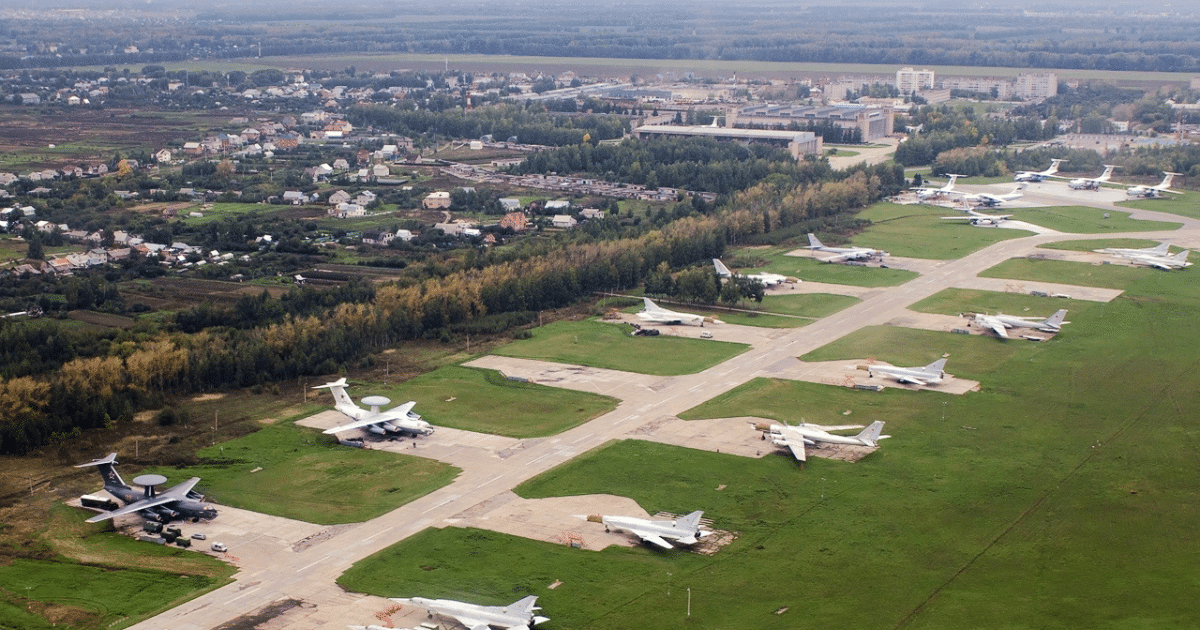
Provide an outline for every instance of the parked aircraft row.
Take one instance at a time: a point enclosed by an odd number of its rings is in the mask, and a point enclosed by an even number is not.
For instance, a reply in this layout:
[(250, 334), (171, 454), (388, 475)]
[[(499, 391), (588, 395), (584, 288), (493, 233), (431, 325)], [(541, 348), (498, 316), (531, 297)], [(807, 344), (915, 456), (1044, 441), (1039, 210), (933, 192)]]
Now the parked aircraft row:
[[(1071, 189), (1082, 190), (1098, 190), (1102, 184), (1110, 182), (1113, 172), (1117, 166), (1113, 165), (1106, 165), (1101, 175), (1090, 178), (1068, 178), (1057, 174), (1059, 165), (1067, 160), (1061, 159), (1052, 159), (1050, 167), (1044, 171), (1035, 172), (1021, 171), (1014, 176), (1014, 180), (1020, 182), (1041, 182), (1047, 178), (1068, 179), (1068, 185)], [(1133, 197), (1153, 198), (1161, 197), (1163, 193), (1170, 193), (1177, 194), (1181, 192), (1169, 189), (1174, 177), (1182, 174), (1164, 171), (1164, 177), (1161, 183), (1155, 186), (1133, 185), (1126, 185), (1126, 194)], [(950, 185), (952, 189), (953, 179)]]

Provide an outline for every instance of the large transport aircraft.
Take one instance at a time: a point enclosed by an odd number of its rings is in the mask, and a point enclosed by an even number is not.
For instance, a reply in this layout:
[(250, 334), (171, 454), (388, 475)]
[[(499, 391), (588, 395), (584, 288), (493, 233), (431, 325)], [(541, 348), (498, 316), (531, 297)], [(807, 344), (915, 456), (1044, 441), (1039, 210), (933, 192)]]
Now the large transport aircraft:
[(142, 490), (137, 490), (125, 483), (117, 471), (116, 453), (111, 453), (106, 457), (75, 466), (77, 468), (96, 467), (104, 483), (104, 490), (126, 505), (120, 508), (102, 513), (90, 518), (86, 522), (93, 523), (136, 512), (146, 519), (165, 523), (178, 519), (189, 519), (196, 522), (202, 519), (209, 520), (217, 516), (217, 511), (202, 501), (204, 496), (192, 491), (201, 478), (194, 477), (163, 492), (156, 492), (155, 488), (167, 481), (164, 476), (152, 474), (142, 475), (134, 479), (134, 483), (142, 486)]
[(940, 217), (944, 220), (968, 220), (972, 226), (991, 226), (996, 227), (1013, 216), (1012, 214), (1002, 215), (992, 215), (978, 212), (968, 206), (963, 210), (964, 214), (960, 216), (952, 216)]
[(846, 247), (842, 248), (825, 246), (818, 239), (815, 234), (809, 233), (808, 238), (810, 244), (808, 248), (812, 250), (835, 254), (834, 256), (818, 259), (822, 262), (835, 263), (850, 260), (859, 260), (887, 256), (887, 252), (870, 248), (854, 247)]
[(966, 177), (965, 175), (953, 174), (946, 174), (949, 179), (947, 184), (939, 188), (933, 188), (923, 187), (914, 189), (919, 201), (923, 201), (930, 200), (946, 196), (954, 192), (956, 180), (961, 177)]
[(667, 539), (670, 539), (681, 545), (692, 545), (698, 542), (700, 538), (712, 534), (700, 528), (699, 521), (703, 513), (702, 511), (695, 511), (676, 520), (650, 520), (633, 517), (615, 516), (602, 516), (601, 520), (607, 531), (613, 528), (626, 530), (640, 537), (643, 541), (667, 549), (675, 548)]
[(758, 281), (765, 287), (772, 287), (784, 283), (796, 283), (801, 281), (796, 278), (768, 272), (763, 272), (751, 274), (736, 274), (732, 272), (718, 259), (714, 258), (713, 262), (717, 275), (722, 278), (730, 278), (735, 277)]
[[(1068, 183), (1069, 188), (1079, 190), (1098, 190), (1103, 183), (1110, 181), (1113, 171), (1117, 167), (1114, 165), (1104, 165), (1105, 168), (1102, 174), (1094, 178), (1077, 178), (1071, 179)], [(1061, 176), (1054, 176), (1061, 179), (1067, 179)]]
[(1002, 195), (997, 195), (989, 193), (977, 193), (971, 194), (961, 193), (963, 202), (969, 206), (995, 207), (999, 206), (1008, 201), (1012, 201), (1021, 198), (1027, 186), (1027, 183), (1019, 183), (1012, 192)]
[(516, 630), (527, 630), (532, 626), (550, 620), (535, 613), (541, 608), (536, 606), (537, 596), (529, 596), (506, 606), (487, 606), (446, 599), (429, 599), (420, 597), (406, 598), (389, 598), (393, 601), (403, 605), (409, 605), (425, 609), (430, 617), (436, 614), (454, 619), (470, 630), (487, 630), (491, 627)]
[(774, 445), (787, 447), (798, 461), (806, 461), (805, 445), (818, 446), (820, 442), (877, 447), (878, 440), (891, 437), (881, 434), (884, 425), (884, 421), (876, 421), (855, 436), (847, 436), (828, 433), (830, 431), (863, 428), (862, 425), (840, 425), (826, 426), (801, 422), (799, 425), (755, 424), (755, 428), (764, 432), (764, 437), (769, 437)]
[(1054, 176), (1058, 171), (1059, 164), (1068, 160), (1062, 159), (1052, 159), (1050, 166), (1046, 170), (1037, 172), (1021, 171), (1015, 174), (1014, 181), (1021, 182), (1043, 182), (1045, 178)]
[(314, 387), (312, 389), (330, 389), (335, 401), (335, 409), (352, 418), (353, 422), (324, 430), (324, 434), (334, 434), (354, 429), (363, 428), (372, 433), (379, 435), (395, 434), (430, 435), (434, 432), (433, 427), (419, 415), (411, 411), (415, 404), (415, 400), (385, 411), (380, 411), (380, 407), (391, 403), (388, 398), (381, 396), (369, 396), (362, 399), (363, 403), (370, 406), (369, 410), (364, 409), (355, 404), (345, 390), (347, 383), (346, 378)]
[(944, 369), (947, 359), (943, 358), (922, 367), (901, 367), (877, 365), (868, 365), (868, 372), (871, 379), (877, 374), (890, 377), (901, 383), (908, 383), (922, 386), (941, 383), (945, 376)]
[(1000, 338), (1009, 339), (1007, 329), (1014, 328), (1030, 328), (1045, 332), (1056, 333), (1060, 331), (1063, 324), (1070, 323), (1065, 321), (1066, 309), (1060, 309), (1049, 317), (1042, 320), (1035, 318), (1012, 316), (999, 313), (995, 315), (976, 314), (973, 319), (974, 323), (980, 327), (990, 329)]
[(1164, 178), (1161, 183), (1156, 186), (1145, 186), (1139, 185), (1127, 187), (1126, 194), (1129, 196), (1148, 198), (1154, 198), (1161, 197), (1163, 193), (1182, 194), (1178, 191), (1169, 189), (1172, 181), (1175, 176), (1181, 176), (1181, 173), (1168, 172), (1164, 172)]
[(648, 298), (644, 298), (644, 308), (635, 315), (644, 322), (672, 325), (693, 325), (702, 326), (707, 321), (714, 323), (720, 323), (717, 320), (700, 315), (677, 312), (662, 308)]

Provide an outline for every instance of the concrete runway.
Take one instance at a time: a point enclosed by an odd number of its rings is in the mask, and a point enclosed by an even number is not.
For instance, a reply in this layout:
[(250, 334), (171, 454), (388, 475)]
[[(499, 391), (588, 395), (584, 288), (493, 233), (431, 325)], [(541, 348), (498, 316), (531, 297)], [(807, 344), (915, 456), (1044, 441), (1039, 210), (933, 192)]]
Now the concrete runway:
[[(426, 619), (423, 612), (410, 609), (396, 611), (387, 600), (344, 592), (334, 582), (352, 563), (430, 527), (489, 522), (502, 506), (512, 504), (511, 488), (607, 441), (634, 437), (709, 441), (723, 449), (748, 449), (745, 440), (758, 441), (752, 429), (741, 439), (740, 419), (727, 419), (708, 425), (683, 422), (676, 430), (678, 414), (756, 377), (791, 377), (806, 370), (797, 357), (867, 326), (880, 325), (911, 316), (907, 306), (947, 288), (976, 286), (978, 273), (1007, 259), (1047, 251), (1036, 249), (1039, 244), (1062, 240), (1126, 237), (1164, 239), (1185, 247), (1200, 247), (1200, 221), (1135, 209), (1133, 217), (1181, 223), (1181, 229), (1117, 234), (1040, 234), (997, 243), (960, 259), (931, 267), (919, 277), (898, 287), (864, 293), (862, 302), (804, 327), (767, 333), (746, 352), (699, 374), (668, 377), (619, 376), (584, 368), (573, 371), (597, 376), (597, 390), (622, 400), (614, 411), (553, 437), (521, 441), (521, 448), (504, 447), (506, 458), (495, 450), (500, 444), (467, 443), (475, 436), (457, 436), (454, 443), (442, 445), (441, 455), (464, 469), (452, 484), (368, 522), (323, 529), (312, 527), (279, 528), (272, 541), (237, 543), (238, 571), (235, 582), (131, 627), (137, 630), (198, 630), (215, 628), (257, 611), (276, 611), (267, 627), (274, 629), (342, 628), (349, 624), (366, 625), (386, 618), (398, 625), (415, 625)], [(1026, 201), (1060, 205), (1089, 205), (1123, 211), (1100, 197), (1109, 193), (1067, 191), (1064, 183), (1031, 184)], [(569, 366), (524, 367), (562, 379), (574, 370)], [(1073, 297), (1089, 295), (1083, 287), (1058, 287)], [(434, 455), (434, 444), (415, 449), (417, 455)], [(257, 526), (234, 519), (229, 528)], [(449, 430), (441, 429), (432, 437), (451, 436)], [(771, 451), (756, 447), (763, 457)], [(1028, 289), (1038, 283), (1021, 282)], [(685, 427), (695, 435), (681, 435)], [(421, 593), (396, 593), (402, 597)]]

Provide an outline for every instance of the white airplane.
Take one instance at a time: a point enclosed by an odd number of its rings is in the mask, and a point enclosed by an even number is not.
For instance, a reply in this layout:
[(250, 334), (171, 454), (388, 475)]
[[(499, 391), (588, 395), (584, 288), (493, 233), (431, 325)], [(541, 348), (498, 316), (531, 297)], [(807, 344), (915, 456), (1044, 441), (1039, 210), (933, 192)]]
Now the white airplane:
[(330, 389), (334, 397), (336, 409), (355, 421), (325, 430), (323, 434), (334, 434), (353, 429), (362, 428), (378, 435), (385, 435), (389, 433), (405, 433), (415, 435), (431, 435), (434, 431), (432, 426), (411, 410), (415, 405), (415, 400), (385, 411), (380, 411), (380, 407), (391, 403), (388, 398), (381, 396), (368, 396), (361, 400), (370, 407), (369, 411), (356, 405), (345, 391), (347, 383), (344, 377), (337, 381), (314, 387), (312, 389)]
[(1127, 188), (1126, 194), (1130, 196), (1134, 196), (1146, 198), (1152, 198), (1161, 197), (1163, 193), (1169, 193), (1180, 194), (1180, 191), (1170, 190), (1170, 186), (1174, 176), (1182, 175), (1180, 173), (1168, 172), (1164, 172), (1164, 179), (1158, 186), (1144, 186), (1138, 185)]
[(666, 549), (674, 549), (673, 545), (665, 539), (669, 538), (674, 539), (676, 543), (683, 545), (693, 545), (701, 538), (712, 533), (699, 528), (699, 520), (704, 512), (696, 511), (676, 520), (650, 520), (633, 517), (613, 516), (602, 516), (601, 521), (609, 532), (610, 528), (624, 529), (638, 536), (644, 541)]
[(1163, 242), (1154, 247), (1148, 248), (1106, 248), (1094, 250), (1094, 252), (1114, 255), (1127, 258), (1140, 255), (1159, 256), (1168, 256), (1170, 246), (1169, 242)]
[(961, 216), (956, 216), (940, 217), (944, 220), (968, 220), (972, 226), (998, 226), (1004, 221), (1012, 217), (1014, 215), (992, 215), (978, 212), (968, 207), (964, 211), (965, 214)]
[(646, 322), (673, 325), (694, 325), (703, 326), (704, 322), (721, 323), (717, 320), (700, 315), (677, 312), (660, 307), (648, 298), (644, 298), (644, 309), (636, 314), (639, 319)]
[(827, 262), (831, 263), (840, 262), (847, 260), (856, 260), (887, 256), (889, 253), (882, 251), (869, 248), (855, 247), (849, 247), (843, 248), (824, 246), (817, 238), (815, 234), (809, 233), (808, 237), (810, 244), (808, 248), (812, 250), (826, 252), (835, 254), (834, 256), (818, 259), (822, 262)]
[(999, 206), (1005, 202), (1017, 199), (1023, 196), (1023, 191), (1027, 187), (1027, 183), (1019, 183), (1012, 192), (1002, 195), (996, 195), (989, 193), (982, 193), (968, 194), (955, 192), (954, 194), (963, 194), (962, 199), (965, 203), (970, 205), (992, 207)]
[(999, 338), (1009, 339), (1007, 329), (1020, 327), (1031, 328), (1044, 332), (1058, 333), (1062, 325), (1070, 322), (1064, 321), (1067, 309), (1060, 309), (1044, 320), (1000, 314), (993, 315), (976, 314), (973, 320), (977, 326), (992, 329)]
[(947, 174), (949, 180), (947, 184), (939, 188), (930, 188), (924, 187), (915, 189), (919, 201), (923, 201), (932, 199), (947, 195), (954, 192), (955, 183), (958, 178), (967, 176), (956, 174)]
[[(1112, 173), (1116, 166), (1112, 165), (1105, 165), (1105, 169), (1101, 175), (1095, 178), (1079, 178), (1071, 179), (1068, 183), (1069, 188), (1079, 190), (1098, 190), (1103, 182), (1107, 182), (1111, 179)], [(1064, 179), (1066, 178), (1059, 176), (1055, 176)]]
[(883, 421), (876, 421), (855, 436), (848, 436), (832, 434), (827, 431), (862, 428), (862, 425), (844, 425), (824, 426), (815, 424), (803, 423), (797, 425), (755, 424), (755, 428), (764, 432), (775, 445), (788, 447), (795, 458), (800, 461), (806, 461), (805, 445), (816, 446), (820, 442), (876, 447), (878, 440), (891, 437), (881, 434), (884, 425)]
[(765, 287), (769, 287), (776, 286), (783, 283), (796, 283), (801, 281), (799, 279), (769, 272), (763, 272), (751, 274), (735, 274), (728, 269), (719, 259), (714, 258), (713, 262), (717, 275), (722, 278), (738, 277), (758, 281)]
[(420, 597), (406, 598), (390, 598), (393, 602), (425, 609), (431, 618), (434, 614), (452, 617), (470, 630), (488, 630), (492, 626), (505, 629), (524, 630), (550, 619), (534, 614), (541, 608), (536, 606), (537, 596), (529, 596), (507, 606), (486, 606), (445, 599), (428, 599)]
[(876, 373), (893, 378), (901, 383), (909, 383), (923, 386), (940, 383), (945, 376), (944, 369), (947, 359), (943, 358), (923, 367), (902, 367), (875, 365), (868, 366), (869, 377), (873, 378)]
[(1054, 176), (1058, 171), (1059, 164), (1068, 160), (1063, 159), (1052, 159), (1049, 168), (1043, 171), (1036, 172), (1024, 171), (1017, 172), (1014, 177), (1014, 181), (1023, 182), (1042, 182), (1045, 178)]
[(1190, 250), (1184, 250), (1174, 255), (1168, 256), (1147, 255), (1147, 254), (1125, 256), (1132, 264), (1150, 266), (1167, 270), (1184, 268), (1192, 265), (1192, 263), (1187, 261)]

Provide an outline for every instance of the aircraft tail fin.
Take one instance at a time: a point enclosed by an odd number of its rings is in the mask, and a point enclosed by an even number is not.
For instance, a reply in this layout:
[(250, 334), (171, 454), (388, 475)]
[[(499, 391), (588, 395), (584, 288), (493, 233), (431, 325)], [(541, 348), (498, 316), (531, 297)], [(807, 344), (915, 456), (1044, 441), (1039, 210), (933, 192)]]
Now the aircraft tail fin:
[(541, 608), (536, 606), (537, 596), (528, 596), (505, 607), (505, 613), (515, 615), (528, 615), (533, 612)]
[(695, 511), (685, 516), (680, 518), (676, 522), (677, 527), (691, 529), (695, 529), (699, 527), (699, 521), (704, 511)]
[(1184, 250), (1170, 257), (1174, 260), (1181, 263), (1186, 262), (1189, 254), (1190, 254), (1190, 250)]
[(1155, 188), (1162, 189), (1169, 189), (1174, 177), (1180, 173), (1168, 172), (1164, 172), (1164, 180)]
[(942, 358), (922, 368), (926, 372), (940, 374), (943, 372), (945, 364), (947, 363), (947, 358)]
[(1057, 173), (1060, 163), (1067, 161), (1066, 159), (1052, 159), (1050, 167), (1047, 170), (1046, 175), (1051, 175)]
[(1116, 166), (1114, 165), (1105, 165), (1105, 169), (1101, 175), (1094, 180), (1102, 183), (1108, 181), (1111, 177)]
[(352, 408), (357, 408), (345, 390), (348, 381), (344, 377), (336, 381), (313, 387), (313, 389), (330, 389), (335, 401), (335, 407), (339, 409), (347, 405)]
[(732, 276), (731, 271), (718, 259), (714, 257), (713, 262), (717, 275), (723, 278), (728, 278)]
[(1068, 309), (1060, 309), (1044, 321), (1045, 325), (1056, 329), (1060, 328), (1064, 321)]
[(823, 247), (823, 245), (813, 233), (809, 233), (808, 238), (810, 245), (809, 247), (813, 249), (819, 249)]
[(882, 431), (885, 423), (882, 421), (875, 421), (855, 437), (868, 446), (876, 446), (878, 440), (885, 436), (881, 436)]
[(649, 298), (644, 298), (644, 306), (643, 310), (648, 312), (652, 312), (661, 311), (662, 309)]
[(1165, 256), (1169, 254), (1170, 242), (1161, 242), (1150, 252), (1155, 255)]
[(96, 466), (105, 486), (114, 485), (128, 487), (119, 474), (116, 469), (117, 462), (116, 459), (117, 453), (113, 452), (102, 458), (93, 460), (90, 462), (74, 466), (78, 468)]

